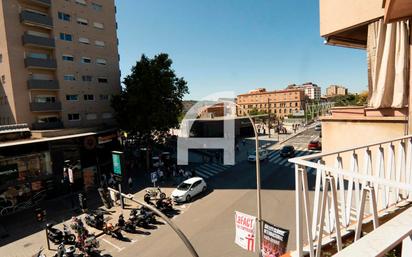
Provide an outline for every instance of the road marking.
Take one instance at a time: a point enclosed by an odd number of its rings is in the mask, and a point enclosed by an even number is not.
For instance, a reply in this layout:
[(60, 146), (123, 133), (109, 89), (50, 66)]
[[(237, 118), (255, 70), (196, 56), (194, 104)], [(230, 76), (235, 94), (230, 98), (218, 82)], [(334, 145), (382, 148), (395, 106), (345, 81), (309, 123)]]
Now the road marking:
[(132, 240), (131, 243), (132, 244), (136, 243), (138, 240)]
[(125, 249), (123, 246), (122, 248), (112, 243), (104, 238), (100, 238), (108, 244), (112, 246), (118, 250), (119, 252)]

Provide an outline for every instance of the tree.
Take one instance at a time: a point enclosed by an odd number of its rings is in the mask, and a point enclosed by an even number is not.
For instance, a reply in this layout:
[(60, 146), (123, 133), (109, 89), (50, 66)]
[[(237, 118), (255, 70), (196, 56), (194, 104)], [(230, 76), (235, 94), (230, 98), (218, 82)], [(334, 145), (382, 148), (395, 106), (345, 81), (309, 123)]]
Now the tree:
[(266, 114), (266, 111), (262, 111), (258, 110), (255, 106), (252, 110), (250, 110), (248, 114), (251, 116), (257, 115)]
[(148, 144), (159, 136), (168, 132), (170, 128), (177, 127), (179, 123), (178, 118), (183, 109), (182, 98), (188, 91), (187, 82), (182, 78), (178, 78), (171, 67), (172, 61), (167, 54), (162, 53), (151, 59), (142, 54), (141, 59), (132, 67), (130, 75), (126, 76), (123, 82), (125, 87), (121, 94), (113, 97), (112, 106), (115, 111), (116, 117), (121, 129), (126, 131), (138, 137), (139, 141), (144, 140)]

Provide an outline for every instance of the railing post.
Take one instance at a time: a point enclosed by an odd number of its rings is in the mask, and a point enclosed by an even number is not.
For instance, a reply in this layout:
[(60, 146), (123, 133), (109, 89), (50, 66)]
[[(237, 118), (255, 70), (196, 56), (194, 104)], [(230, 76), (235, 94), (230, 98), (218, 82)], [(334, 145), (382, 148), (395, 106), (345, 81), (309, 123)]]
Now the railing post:
[(301, 208), (302, 204), (302, 183), (300, 174), (299, 167), (296, 163), (295, 165), (295, 189), (296, 217), (296, 240), (297, 256), (299, 257), (303, 257), (303, 247), (302, 232), (303, 234), (302, 227), (302, 218), (303, 220)]
[[(312, 234), (314, 237), (315, 240), (317, 227), (319, 223), (320, 214), (319, 210), (321, 203), (320, 195), (320, 191), (323, 173), (322, 169), (319, 166), (316, 170), (315, 192), (314, 201), (314, 208), (312, 222)], [(320, 160), (319, 159), (318, 164), (323, 165), (325, 161)]]
[(309, 191), (308, 187), (307, 174), (307, 170), (305, 166), (300, 165), (299, 168), (300, 172), (300, 176), (302, 176), (302, 182), (303, 198), (305, 215), (306, 225), (307, 237), (309, 245), (309, 251), (310, 257), (314, 257), (313, 239), (312, 235), (311, 220), (310, 214), (311, 216), (310, 208), (308, 191)]
[(402, 242), (402, 247), (401, 256), (412, 256), (412, 235), (407, 236)]
[[(412, 138), (408, 138), (407, 141), (407, 146), (405, 170), (406, 174), (406, 179), (405, 183), (410, 184), (412, 183), (411, 179), (412, 161)], [(408, 190), (408, 197), (409, 201), (412, 201), (412, 195)]]
[[(341, 208), (341, 215), (343, 224), (346, 228), (346, 209), (345, 207), (346, 203), (345, 190), (345, 186), (344, 179), (342, 175), (338, 175), (338, 179), (337, 183), (339, 186), (339, 194), (340, 192), (339, 199), (339, 205)], [(336, 159), (336, 165), (335, 165), (337, 169), (341, 170), (343, 169), (343, 165), (342, 158), (339, 154)], [(339, 217), (339, 213), (338, 212), (335, 216)]]
[(330, 176), (329, 179), (332, 195), (332, 202), (333, 206), (335, 223), (336, 231), (336, 239), (337, 247), (338, 251), (342, 250), (341, 230), (339, 217), (338, 208), (338, 204), (337, 187), (336, 182), (333, 176)]
[[(404, 142), (400, 141), (399, 143), (398, 150), (396, 168), (395, 181), (399, 183), (401, 183), (404, 178), (405, 166), (405, 146)], [(399, 188), (396, 188), (395, 190), (396, 200), (399, 201), (400, 199), (400, 192)]]
[[(353, 177), (350, 177), (347, 190), (348, 190), (347, 200), (346, 209), (346, 216), (345, 225), (347, 228), (348, 224), (349, 226), (352, 207), (353, 189), (354, 184), (355, 186), (355, 199), (356, 207), (360, 206), (359, 205), (359, 185), (358, 181), (355, 181)], [(350, 172), (358, 173), (358, 157), (357, 155), (354, 151), (351, 157), (351, 168)]]
[[(385, 164), (384, 150), (382, 146), (381, 145), (378, 149), (378, 159), (376, 164), (376, 168), (375, 177), (384, 179), (385, 177), (385, 171), (384, 162)], [(386, 199), (385, 190), (381, 190), (378, 183), (374, 183), (374, 188), (376, 188), (375, 194), (376, 192), (376, 198), (378, 198), (379, 192), (380, 191), (382, 191), (382, 197), (381, 201), (378, 202), (379, 209), (381, 209), (382, 205), (385, 206), (386, 206)]]
[[(395, 176), (395, 165), (394, 161), (395, 157), (395, 149), (393, 144), (392, 143), (388, 145), (388, 153), (387, 166), (386, 171), (385, 178), (390, 180), (394, 180)], [(394, 204), (396, 202), (397, 198), (393, 193), (394, 189), (391, 190), (391, 188), (387, 186), (385, 186), (386, 202), (384, 206), (386, 208), (390, 205)]]

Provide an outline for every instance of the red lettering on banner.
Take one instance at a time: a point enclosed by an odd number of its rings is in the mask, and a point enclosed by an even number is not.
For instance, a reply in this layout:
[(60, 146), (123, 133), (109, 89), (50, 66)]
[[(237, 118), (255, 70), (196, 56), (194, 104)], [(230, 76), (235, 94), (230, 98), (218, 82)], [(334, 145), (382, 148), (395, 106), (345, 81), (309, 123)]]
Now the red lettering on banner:
[(250, 251), (254, 251), (254, 238), (253, 234), (248, 234), (247, 238), (246, 236), (247, 242), (247, 247), (248, 249), (246, 250)]

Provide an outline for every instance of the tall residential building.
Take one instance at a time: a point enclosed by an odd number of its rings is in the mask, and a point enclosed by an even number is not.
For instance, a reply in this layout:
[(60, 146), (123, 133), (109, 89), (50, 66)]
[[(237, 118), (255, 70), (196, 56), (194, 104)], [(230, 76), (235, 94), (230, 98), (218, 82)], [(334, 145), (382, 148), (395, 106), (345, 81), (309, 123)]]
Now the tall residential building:
[(301, 85), (292, 84), (287, 87), (287, 89), (303, 89), (307, 97), (312, 100), (316, 100), (319, 101), (321, 97), (321, 89), (318, 85), (311, 82), (308, 82)]
[(242, 107), (238, 109), (237, 114), (240, 116), (245, 115), (245, 113), (255, 109), (262, 112), (271, 113), (276, 117), (282, 117), (294, 114), (305, 109), (305, 94), (304, 90), (300, 89), (290, 89), (274, 91), (267, 91), (263, 87), (255, 90), (250, 91), (246, 94), (242, 94), (237, 96), (237, 104)]
[(0, 125), (19, 123), (26, 123), (33, 129), (48, 129), (78, 127), (90, 127), (105, 124), (114, 124), (113, 111), (109, 104), (111, 96), (120, 92), (120, 77), (117, 32), (117, 26), (115, 18), (116, 9), (113, 0), (68, 0), (64, 1), (38, 0), (9, 0), (0, 2), (0, 77), (1, 83), (0, 90)]
[(336, 85), (330, 85), (326, 90), (326, 96), (346, 95), (348, 94), (348, 89), (342, 86)]

